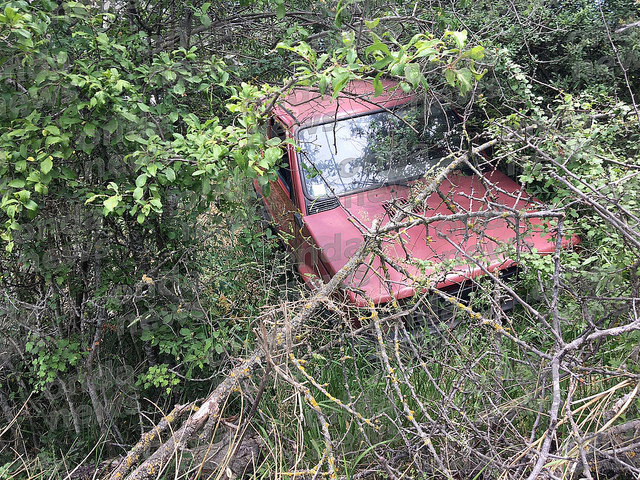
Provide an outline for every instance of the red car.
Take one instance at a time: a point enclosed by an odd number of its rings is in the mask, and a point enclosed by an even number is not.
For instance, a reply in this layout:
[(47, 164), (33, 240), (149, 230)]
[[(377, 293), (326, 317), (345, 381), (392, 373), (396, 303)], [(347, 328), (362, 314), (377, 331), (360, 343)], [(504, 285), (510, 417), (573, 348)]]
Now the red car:
[[(295, 254), (298, 268), (303, 279), (313, 288), (315, 279), (329, 280), (357, 250), (364, 239), (355, 224), (370, 226), (375, 218), (384, 223), (404, 204), (412, 191), (436, 168), (444, 164), (443, 158), (459, 147), (456, 125), (459, 121), (455, 113), (437, 106), (426, 108), (389, 81), (384, 82), (384, 94), (376, 96), (371, 82), (355, 81), (336, 99), (312, 89), (296, 89), (274, 110), (269, 123), (269, 138), (293, 139), (298, 147), (288, 145), (277, 180), (271, 183), (268, 195), (264, 195), (256, 181), (255, 188), (262, 198), (267, 211), (279, 229), (287, 234), (289, 246)], [(488, 271), (513, 271), (514, 262), (504, 251), (506, 245), (537, 249), (540, 254), (554, 251), (553, 237), (547, 233), (545, 220), (537, 219), (515, 226), (512, 219), (506, 217), (489, 221), (477, 232), (470, 223), (459, 221), (444, 221), (412, 227), (401, 236), (382, 244), (386, 253), (411, 273), (434, 274), (436, 287), (452, 290), (482, 273), (482, 269), (468, 260), (461, 250), (472, 256), (480, 254)], [(471, 212), (489, 208), (532, 210), (540, 205), (515, 181), (497, 170), (490, 170), (481, 178), (475, 174), (455, 172), (426, 201), (418, 213), (451, 215), (452, 211)], [(362, 265), (345, 285), (346, 296), (356, 305), (365, 306), (370, 300), (377, 304), (413, 296), (414, 290), (403, 273), (388, 267), (384, 273), (378, 257), (371, 266)], [(524, 233), (516, 240), (515, 227)], [(487, 183), (492, 185), (491, 192), (486, 189)]]

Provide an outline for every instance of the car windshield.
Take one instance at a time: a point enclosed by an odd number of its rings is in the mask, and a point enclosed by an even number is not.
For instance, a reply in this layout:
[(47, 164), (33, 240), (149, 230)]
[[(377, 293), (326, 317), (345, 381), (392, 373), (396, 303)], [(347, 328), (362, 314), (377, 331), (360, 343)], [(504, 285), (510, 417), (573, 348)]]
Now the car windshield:
[(453, 112), (434, 107), (428, 110), (420, 106), (413, 106), (390, 111), (384, 111), (341, 120), (303, 129), (299, 132), (298, 141), (301, 148), (299, 155), (303, 181), (306, 194), (312, 198), (337, 195), (374, 188), (387, 184), (402, 184), (423, 176), (431, 167), (446, 164), (443, 160), (451, 151), (460, 147), (460, 136), (456, 129), (457, 120)]

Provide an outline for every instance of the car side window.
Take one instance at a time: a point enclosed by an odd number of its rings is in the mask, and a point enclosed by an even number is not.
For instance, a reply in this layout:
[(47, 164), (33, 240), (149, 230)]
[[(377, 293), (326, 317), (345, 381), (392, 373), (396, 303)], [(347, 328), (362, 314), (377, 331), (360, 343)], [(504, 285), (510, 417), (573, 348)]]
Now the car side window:
[[(288, 157), (287, 150), (286, 147), (283, 151), (283, 156), (278, 171), (279, 175), (287, 189), (291, 198), (293, 198), (292, 189), (292, 180), (289, 160)], [(286, 131), (282, 124), (272, 119), (270, 120), (270, 138), (279, 137), (282, 141), (286, 140)]]

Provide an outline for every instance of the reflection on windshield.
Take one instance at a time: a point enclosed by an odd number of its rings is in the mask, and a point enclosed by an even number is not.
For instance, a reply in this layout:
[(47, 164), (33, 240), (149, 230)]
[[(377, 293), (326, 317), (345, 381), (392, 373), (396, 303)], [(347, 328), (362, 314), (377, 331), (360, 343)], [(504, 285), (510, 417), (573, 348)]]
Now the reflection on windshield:
[(337, 121), (301, 130), (299, 136), (302, 176), (307, 194), (314, 198), (341, 194), (378, 187), (385, 184), (402, 183), (421, 177), (432, 167), (439, 164), (445, 166), (438, 161), (460, 146), (460, 138), (455, 129), (456, 119), (453, 113), (434, 108), (427, 112), (421, 107), (411, 107), (389, 112), (381, 112)]

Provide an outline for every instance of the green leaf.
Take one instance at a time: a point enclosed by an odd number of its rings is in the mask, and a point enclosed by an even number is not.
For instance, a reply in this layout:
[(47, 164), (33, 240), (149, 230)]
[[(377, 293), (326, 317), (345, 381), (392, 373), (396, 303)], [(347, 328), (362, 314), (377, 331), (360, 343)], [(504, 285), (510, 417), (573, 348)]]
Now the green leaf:
[(367, 28), (372, 29), (374, 29), (379, 24), (380, 20), (380, 18), (377, 18), (371, 21), (365, 20), (365, 24)]
[(473, 59), (474, 60), (481, 60), (484, 56), (484, 47), (482, 46), (474, 46), (468, 53), (469, 57)]
[(374, 69), (380, 70), (386, 67), (393, 61), (393, 57), (390, 55), (388, 55), (374, 63), (373, 66)]
[(5, 211), (8, 217), (10, 218), (14, 218), (17, 210), (17, 205), (10, 205), (6, 207)]
[(171, 167), (167, 167), (165, 170), (165, 174), (167, 178), (170, 182), (173, 182), (174, 181), (176, 177), (175, 172)]
[(25, 185), (25, 181), (22, 179), (13, 179), (15, 180), (11, 180), (8, 185), (11, 187), (16, 188), (23, 188)]
[(140, 187), (136, 187), (133, 192), (133, 196), (134, 200), (140, 200), (143, 196), (143, 189)]
[(460, 90), (463, 94), (469, 92), (473, 87), (473, 74), (468, 68), (464, 68), (456, 71), (456, 77), (458, 81), (460, 86)]
[(333, 91), (333, 97), (335, 98), (350, 79), (352, 74), (346, 69), (342, 71), (334, 72), (335, 80)]
[(286, 8), (284, 4), (284, 1), (279, 1), (276, 7), (276, 16), (279, 20), (283, 18), (286, 14)]
[(126, 135), (125, 134), (125, 139), (132, 142), (136, 142), (141, 144), (145, 144), (148, 142), (143, 138), (136, 132), (132, 132)]
[(432, 55), (438, 52), (438, 51), (435, 47), (442, 42), (439, 40), (431, 39), (429, 40), (420, 40), (415, 43), (416, 54), (415, 54), (414, 58), (420, 58)]
[(112, 134), (117, 130), (118, 124), (118, 120), (114, 117), (105, 125), (105, 129), (111, 134)]
[(327, 54), (322, 54), (318, 59), (316, 65), (316, 70), (320, 70), (326, 61), (329, 57), (329, 55)]
[(100, 196), (96, 194), (92, 194), (85, 202), (85, 206), (86, 205), (93, 202), (95, 199), (99, 197)]
[(466, 42), (467, 36), (467, 32), (468, 31), (465, 30), (461, 31), (448, 31), (445, 33), (445, 37), (453, 37), (456, 44), (459, 49), (463, 48)]
[(15, 194), (22, 203), (26, 203), (30, 198), (31, 192), (27, 190), (20, 190)]
[(419, 83), (422, 77), (421, 71), (420, 69), (420, 65), (416, 63), (410, 63), (404, 66), (404, 74), (407, 81), (415, 88)]
[(177, 95), (183, 95), (185, 91), (185, 89), (184, 84), (180, 80), (173, 88), (173, 92)]
[(275, 165), (282, 157), (282, 150), (278, 147), (270, 147), (265, 151), (264, 158), (268, 165), (269, 166)]
[(52, 125), (48, 125), (43, 129), (50, 134), (58, 136), (60, 135), (60, 131), (58, 127), (56, 125), (50, 124)]
[(375, 96), (381, 96), (384, 90), (382, 81), (380, 79), (381, 74), (379, 74), (374, 78), (373, 83)]
[(321, 94), (323, 95), (326, 93), (326, 89), (328, 84), (328, 81), (327, 76), (323, 75), (324, 76), (321, 76), (318, 82), (318, 88)]
[(470, 70), (473, 74), (476, 80), (481, 80), (482, 78), (488, 71), (487, 69), (483, 69), (483, 71), (481, 72), (476, 71), (473, 67), (470, 67)]
[(48, 157), (40, 163), (40, 169), (44, 175), (50, 172), (53, 166), (52, 157), (50, 156)]
[(45, 146), (48, 146), (59, 143), (63, 140), (62, 137), (58, 136), (50, 136), (46, 138), (45, 142)]
[[(72, 170), (67, 167), (63, 166), (61, 170), (62, 170), (62, 174), (64, 179), (71, 180), (75, 180), (77, 177), (76, 173)], [(33, 179), (32, 181), (36, 181), (39, 180), (39, 176), (40, 175), (37, 175), (38, 178)], [(38, 174), (38, 172), (33, 173)]]
[(95, 134), (96, 129), (96, 125), (92, 122), (91, 122), (84, 124), (83, 131), (87, 137), (93, 137)]
[(109, 43), (109, 38), (106, 34), (101, 32), (101, 33), (98, 34), (96, 38), (96, 41), (101, 44), (106, 45)]
[(125, 119), (130, 121), (132, 122), (136, 122), (138, 121), (138, 117), (130, 112), (125, 110), (123, 110), (119, 112)]
[(114, 86), (114, 90), (120, 93), (124, 90), (122, 89), (130, 88), (131, 86), (130, 82), (121, 79), (119, 80), (118, 80)]
[(45, 81), (49, 73), (49, 71), (47, 70), (42, 70), (36, 75), (35, 80), (36, 85), (40, 85), (41, 83)]
[(141, 188), (142, 187), (146, 184), (147, 179), (147, 175), (145, 174), (140, 174), (136, 179), (135, 184), (136, 182), (136, 186)]
[(103, 204), (105, 208), (108, 213), (112, 212), (117, 206), (119, 202), (119, 198), (118, 194), (113, 196), (109, 197), (103, 201)]
[(57, 57), (57, 62), (60, 64), (65, 64), (68, 58), (67, 52), (62, 50), (63, 51), (58, 52)]
[(166, 80), (170, 82), (175, 81), (177, 77), (176, 73), (170, 70), (164, 70), (162, 74), (165, 78)]
[(366, 54), (370, 54), (376, 52), (381, 52), (385, 55), (390, 55), (390, 52), (388, 46), (383, 43), (379, 40), (376, 40), (373, 44), (366, 48), (365, 51)]
[(445, 78), (447, 82), (451, 87), (455, 86), (455, 78), (456, 76), (454, 71), (448, 68), (445, 72)]
[(346, 7), (348, 3), (346, 0), (343, 4), (343, 2), (344, 1), (340, 0), (337, 5), (335, 18), (334, 23), (336, 27), (340, 29), (342, 26), (342, 13), (343, 11)]

